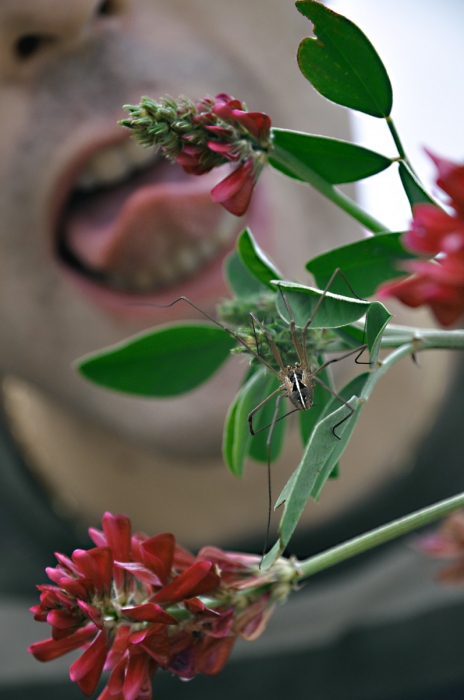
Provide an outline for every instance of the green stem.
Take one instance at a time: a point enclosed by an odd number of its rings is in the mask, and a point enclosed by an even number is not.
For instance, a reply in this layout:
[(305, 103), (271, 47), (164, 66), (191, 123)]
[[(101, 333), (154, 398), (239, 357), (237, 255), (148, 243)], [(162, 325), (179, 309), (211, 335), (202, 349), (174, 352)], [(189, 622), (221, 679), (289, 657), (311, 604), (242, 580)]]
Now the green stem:
[(399, 136), (398, 132), (394, 123), (390, 116), (386, 117), (386, 121), (398, 151), (400, 158), (408, 162), (408, 160), (403, 146)]
[(330, 183), (309, 167), (280, 147), (276, 145), (272, 151), (270, 158), (302, 180), (310, 184), (322, 194), (348, 214), (354, 218), (364, 227), (375, 234), (388, 232), (388, 228), (383, 224), (373, 217), (354, 201), (335, 188)]
[(400, 157), (409, 167), (414, 176), (416, 177), (422, 187), (423, 186), (418, 176), (405, 152), (403, 145), (400, 139), (399, 134), (393, 121), (390, 116), (386, 117), (386, 121), (391, 134), (398, 151)]
[(448, 515), (455, 510), (464, 506), (464, 494), (460, 494), (444, 500), (380, 527), (319, 554), (297, 564), (299, 575), (299, 581), (338, 563), (416, 529), (431, 523)]

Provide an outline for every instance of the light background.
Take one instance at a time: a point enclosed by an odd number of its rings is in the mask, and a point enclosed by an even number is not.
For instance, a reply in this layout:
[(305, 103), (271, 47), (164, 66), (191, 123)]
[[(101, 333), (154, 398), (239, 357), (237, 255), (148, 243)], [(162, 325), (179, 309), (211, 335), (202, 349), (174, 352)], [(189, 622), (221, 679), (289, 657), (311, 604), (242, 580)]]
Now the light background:
[[(423, 151), (424, 145), (436, 153), (458, 162), (464, 161), (464, 0), (328, 0), (329, 7), (351, 19), (363, 30), (375, 47), (388, 71), (393, 87), (394, 100), (392, 115), (407, 154), (424, 182), (430, 187), (434, 181), (435, 168)], [(395, 165), (383, 173), (359, 184), (357, 196), (360, 203), (392, 230), (405, 230), (410, 219), (410, 209), (399, 182)], [(382, 120), (351, 111), (354, 140), (360, 144), (388, 155), (396, 155), (396, 150), (388, 129)]]

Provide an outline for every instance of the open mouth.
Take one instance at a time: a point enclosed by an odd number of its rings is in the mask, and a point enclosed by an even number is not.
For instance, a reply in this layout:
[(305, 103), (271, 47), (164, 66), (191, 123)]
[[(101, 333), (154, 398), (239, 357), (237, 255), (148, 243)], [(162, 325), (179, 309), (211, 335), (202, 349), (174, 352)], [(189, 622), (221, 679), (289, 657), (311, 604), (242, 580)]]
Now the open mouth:
[(213, 264), (220, 265), (234, 238), (243, 227), (243, 221), (231, 215), (211, 201), (210, 190), (225, 174), (218, 171), (199, 177), (187, 176), (180, 166), (170, 164), (153, 148), (143, 149), (131, 138), (118, 143), (105, 146), (92, 155), (78, 173), (59, 219), (56, 246), (57, 255), (66, 268), (95, 290), (122, 296), (157, 296), (165, 290), (171, 291), (180, 283), (206, 273)]

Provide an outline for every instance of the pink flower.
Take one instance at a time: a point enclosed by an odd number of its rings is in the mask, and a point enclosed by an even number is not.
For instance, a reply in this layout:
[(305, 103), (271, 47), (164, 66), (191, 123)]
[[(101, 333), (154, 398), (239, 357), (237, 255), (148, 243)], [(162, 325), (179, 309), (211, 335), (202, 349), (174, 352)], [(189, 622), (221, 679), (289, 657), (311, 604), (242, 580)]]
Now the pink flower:
[(237, 216), (245, 214), (250, 202), (253, 189), (266, 160), (271, 144), (270, 135), (271, 119), (264, 113), (247, 111), (245, 104), (222, 92), (214, 98), (208, 97), (195, 104), (186, 98), (164, 98), (158, 103), (143, 97), (139, 106), (127, 106), (132, 118), (119, 123), (131, 129), (135, 137), (144, 145), (159, 145), (165, 156), (181, 165), (188, 174), (201, 175), (227, 163), (237, 163), (237, 168), (212, 189), (212, 199)]
[(169, 670), (184, 679), (191, 679), (198, 673), (211, 675), (220, 671), (226, 662), (237, 636), (252, 640), (261, 633), (276, 604), (286, 598), (296, 574), (292, 564), (282, 559), (266, 573), (259, 570), (260, 557), (223, 551), (214, 547), (204, 548), (196, 558), (176, 544), (173, 535), (168, 533), (149, 538), (140, 532), (132, 535), (130, 520), (125, 516), (106, 513), (102, 520), (103, 530), (90, 529), (89, 534), (97, 546), (89, 550), (75, 550), (71, 558), (57, 553), (58, 566), (46, 570), (53, 583), (40, 586), (40, 603), (31, 609), (36, 619), (52, 626), (52, 638), (31, 645), (29, 650), (39, 661), (48, 661), (76, 649), (83, 649), (82, 655), (71, 665), (70, 676), (84, 694), (90, 695), (96, 690), (103, 669), (110, 672), (108, 682), (98, 700), (144, 700), (152, 698), (151, 679), (158, 668)]
[(464, 585), (464, 512), (461, 511), (453, 514), (444, 521), (438, 532), (422, 537), (416, 542), (416, 548), (429, 556), (436, 558), (450, 559), (454, 562), (448, 566), (441, 569), (438, 574), (438, 578), (443, 582), (462, 586)]
[(416, 205), (413, 210), (413, 220), (411, 228), (402, 238), (406, 247), (419, 254), (432, 255), (439, 255), (438, 259), (431, 261), (412, 261), (404, 264), (404, 268), (415, 274), (400, 280), (388, 282), (380, 287), (378, 294), (380, 298), (394, 296), (410, 307), (428, 305), (439, 322), (446, 327), (459, 319), (464, 314), (464, 166), (459, 166), (430, 154), (438, 169), (438, 184), (450, 197), (450, 204), (454, 209), (453, 216), (430, 204)]

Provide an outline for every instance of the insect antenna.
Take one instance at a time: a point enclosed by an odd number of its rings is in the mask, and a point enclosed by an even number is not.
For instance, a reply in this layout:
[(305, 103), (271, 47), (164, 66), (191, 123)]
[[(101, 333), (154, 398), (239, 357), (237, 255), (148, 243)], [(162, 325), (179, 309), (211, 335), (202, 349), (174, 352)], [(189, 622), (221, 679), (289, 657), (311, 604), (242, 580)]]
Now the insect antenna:
[[(246, 343), (247, 342), (235, 332), (217, 320), (211, 315), (202, 309), (184, 295), (167, 304), (163, 305), (152, 303), (131, 303), (130, 306), (145, 306), (165, 309), (173, 306), (180, 301), (183, 301), (190, 305), (216, 325), (228, 333), (249, 352), (263, 364), (277, 377), (279, 377), (279, 373), (262, 357)], [(256, 317), (253, 318), (257, 321)], [(261, 326), (258, 321), (259, 326)]]

